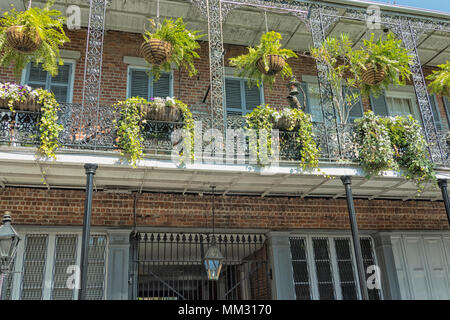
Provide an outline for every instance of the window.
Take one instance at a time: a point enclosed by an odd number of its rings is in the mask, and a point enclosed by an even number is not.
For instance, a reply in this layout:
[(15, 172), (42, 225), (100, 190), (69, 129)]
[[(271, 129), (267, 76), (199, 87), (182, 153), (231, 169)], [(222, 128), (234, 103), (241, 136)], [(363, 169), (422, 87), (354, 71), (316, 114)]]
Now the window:
[(447, 121), (447, 128), (450, 129), (450, 99), (447, 97), (443, 97), (444, 107), (446, 113)]
[(127, 94), (128, 98), (135, 97), (139, 97), (143, 98), (148, 99), (156, 97), (160, 97), (164, 98), (173, 96), (172, 79), (172, 73), (162, 73), (158, 81), (153, 81), (153, 77), (148, 69), (138, 68), (129, 68), (128, 77), (128, 87)]
[[(292, 262), (295, 290), (297, 300), (310, 300), (314, 299), (329, 300), (341, 299), (345, 300), (358, 299), (359, 295), (359, 286), (355, 260), (353, 256), (353, 251), (350, 238), (339, 236), (334, 237), (310, 236), (292, 236), (290, 240)], [(370, 238), (361, 238), (361, 245), (364, 268), (375, 264), (375, 260), (372, 247), (372, 243)], [(380, 299), (381, 295), (379, 290), (369, 290), (369, 299), (376, 300)]]
[(47, 71), (43, 70), (41, 64), (37, 65), (30, 63), (25, 70), (24, 79), (24, 84), (26, 84), (33, 88), (42, 88), (54, 93), (56, 100), (61, 103), (70, 103), (72, 99), (73, 83), (73, 73), (74, 63), (67, 62), (63, 65), (58, 67), (58, 74), (53, 78)]
[[(24, 240), (20, 245), (14, 264), (14, 275), (8, 278), (5, 299), (34, 300), (67, 300), (76, 299), (77, 291), (67, 287), (67, 281), (73, 273), (68, 272), (68, 267), (74, 265), (80, 266), (81, 246), (81, 235), (77, 233), (61, 233), (45, 232), (37, 234), (33, 233), (25, 233), (21, 231), (21, 235), (24, 234)], [(105, 281), (106, 249), (106, 235), (94, 234), (90, 236), (89, 251), (87, 299), (103, 299), (104, 295)]]
[(244, 115), (251, 112), (257, 106), (263, 104), (263, 95), (262, 88), (259, 88), (256, 86), (249, 88), (247, 84), (247, 80), (243, 79), (235, 78), (225, 78), (225, 104), (227, 113), (236, 113)]
[[(299, 101), (302, 106), (306, 103), (306, 107), (305, 109), (307, 113), (311, 114), (313, 122), (324, 122), (323, 118), (322, 107), (320, 98), (319, 85), (316, 83), (311, 83), (301, 82), (301, 88), (299, 88), (299, 94), (297, 97)], [(303, 91), (307, 95), (304, 97)]]

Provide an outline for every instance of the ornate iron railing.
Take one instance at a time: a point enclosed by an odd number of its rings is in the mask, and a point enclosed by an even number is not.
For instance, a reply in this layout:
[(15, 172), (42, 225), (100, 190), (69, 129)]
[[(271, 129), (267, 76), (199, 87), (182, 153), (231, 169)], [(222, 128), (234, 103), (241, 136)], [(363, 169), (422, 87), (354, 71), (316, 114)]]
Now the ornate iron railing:
[[(84, 127), (79, 127), (79, 119), (82, 109), (81, 104), (63, 104), (59, 113), (59, 121), (64, 128), (59, 137), (60, 147), (64, 149), (70, 149), (118, 152), (117, 137), (114, 121), (118, 119), (118, 115), (111, 106), (99, 106), (99, 120), (87, 121)], [(357, 160), (356, 138), (354, 128), (352, 124), (339, 125), (331, 135), (325, 122), (313, 122), (313, 132), (316, 143), (320, 150), (320, 161), (353, 161)], [(40, 117), (39, 113), (25, 112), (19, 112), (13, 113), (8, 110), (0, 110), (0, 144), (15, 147), (36, 147), (39, 143), (39, 133), (38, 122)], [(180, 138), (173, 138), (174, 131), (183, 127), (183, 123), (154, 121), (146, 120), (143, 125), (144, 151), (147, 156), (153, 156), (163, 158), (169, 158), (175, 145), (180, 143)], [(199, 132), (203, 137), (200, 150), (205, 153), (212, 149), (211, 137), (216, 140), (215, 146), (221, 148), (223, 152), (213, 151), (216, 157), (222, 157), (225, 162), (230, 163), (225, 151), (227, 139), (217, 140), (217, 132), (207, 133), (211, 119), (209, 113), (193, 113)], [(279, 131), (279, 161), (286, 162), (295, 162), (299, 160), (299, 154), (301, 147), (296, 141), (296, 132)], [(249, 135), (245, 135), (243, 146), (232, 146), (235, 153), (234, 159), (244, 159), (245, 163), (250, 163)], [(438, 165), (450, 165), (450, 142), (447, 138), (448, 131), (440, 131), (438, 136), (447, 156), (442, 162), (437, 162)], [(225, 124), (228, 130), (244, 128), (245, 124), (244, 118), (239, 115), (227, 115)], [(204, 157), (205, 162), (212, 160)], [(232, 163), (237, 162), (230, 159)]]

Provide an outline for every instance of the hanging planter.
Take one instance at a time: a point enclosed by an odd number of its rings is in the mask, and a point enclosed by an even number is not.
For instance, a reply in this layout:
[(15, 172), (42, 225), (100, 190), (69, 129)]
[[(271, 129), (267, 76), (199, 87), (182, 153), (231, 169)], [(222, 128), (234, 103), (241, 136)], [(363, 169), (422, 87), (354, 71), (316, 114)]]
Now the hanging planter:
[[(284, 58), (282, 56), (278, 55), (273, 55), (271, 54), (259, 59), (256, 63), (258, 70), (262, 73), (266, 75), (272, 76), (277, 74), (277, 73), (281, 72), (284, 67), (286, 62)], [(264, 58), (267, 62), (268, 69), (267, 71), (265, 67)]]
[(147, 31), (143, 34), (144, 42), (141, 46), (141, 52), (145, 60), (152, 65), (152, 73), (156, 82), (159, 78), (162, 71), (170, 72), (173, 64), (178, 67), (184, 67), (189, 73), (189, 77), (197, 73), (194, 64), (194, 58), (200, 58), (196, 51), (200, 46), (197, 40), (205, 35), (198, 35), (198, 31), (188, 31), (181, 17), (174, 21), (170, 19), (164, 19), (163, 23), (155, 23), (153, 19), (149, 19), (154, 32)]
[(271, 88), (275, 81), (276, 75), (279, 74), (285, 79), (292, 77), (292, 69), (286, 61), (289, 57), (298, 57), (292, 50), (282, 48), (280, 41), (282, 38), (279, 33), (273, 31), (265, 33), (261, 37), (260, 44), (254, 48), (250, 47), (248, 49), (248, 53), (234, 58), (229, 59), (230, 65), (236, 67), (236, 76), (247, 78), (249, 86), (256, 85), (259, 87), (262, 83), (266, 84)]
[(41, 44), (41, 39), (37, 32), (30, 29), (24, 26), (10, 26), (6, 31), (6, 40), (9, 46), (19, 52), (19, 53), (28, 54), (32, 53), (38, 49)]
[(141, 47), (141, 51), (144, 58), (147, 62), (153, 65), (161, 65), (165, 63), (169, 60), (171, 56), (173, 51), (173, 47), (171, 43), (157, 39), (151, 39), (147, 42), (142, 43)]
[(361, 76), (361, 78), (362, 82), (370, 86), (378, 85), (379, 84), (385, 79), (387, 75), (384, 69), (379, 65), (368, 64), (366, 68), (368, 68), (366, 70), (362, 71)]
[(0, 20), (0, 51), (2, 54), (0, 57), (0, 67), (7, 67), (14, 66), (14, 72), (17, 79), (20, 79), (22, 71), (29, 63), (42, 63), (42, 68), (53, 76), (56, 76), (58, 72), (58, 65), (64, 63), (60, 56), (59, 49), (70, 39), (64, 34), (63, 25), (66, 18), (62, 16), (60, 11), (50, 9), (55, 0), (49, 0), (43, 8), (31, 8), (31, 0), (26, 11), (17, 11), (14, 7), (10, 11), (4, 13)]
[(143, 104), (141, 107), (145, 119), (157, 121), (174, 122), (178, 122), (182, 119), (182, 114), (181, 110), (176, 103), (172, 98), (165, 98), (167, 99), (159, 98), (155, 98), (147, 104)]
[(443, 96), (450, 97), (450, 61), (446, 61), (445, 64), (438, 65), (439, 70), (433, 70), (433, 73), (426, 78), (431, 81), (429, 84), (430, 92)]

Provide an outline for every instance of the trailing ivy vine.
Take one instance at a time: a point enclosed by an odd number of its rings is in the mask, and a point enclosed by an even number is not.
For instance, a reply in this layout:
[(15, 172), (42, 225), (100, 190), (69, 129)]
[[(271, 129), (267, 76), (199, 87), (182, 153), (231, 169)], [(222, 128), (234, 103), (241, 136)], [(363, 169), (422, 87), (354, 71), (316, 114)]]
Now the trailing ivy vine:
[[(264, 129), (267, 134), (267, 155), (273, 155), (272, 144), (272, 137), (271, 133), (275, 123), (282, 117), (289, 120), (289, 126), (286, 131), (296, 132), (296, 141), (299, 146), (300, 166), (302, 169), (318, 167), (319, 149), (316, 144), (312, 130), (312, 124), (309, 115), (305, 114), (302, 110), (285, 107), (280, 110), (272, 108), (268, 105), (256, 107), (251, 113), (246, 115), (247, 128), (256, 130), (258, 136)], [(262, 158), (263, 153), (259, 150), (263, 147), (260, 143), (260, 139), (250, 139), (249, 147), (251, 152), (257, 155), (258, 164), (264, 165), (267, 160)]]
[(377, 175), (382, 171), (404, 169), (404, 174), (405, 178), (412, 181), (417, 185), (418, 193), (422, 192), (426, 183), (431, 183), (436, 184), (436, 178), (431, 161), (428, 158), (427, 144), (423, 135), (420, 124), (412, 116), (406, 117), (383, 117), (375, 116), (371, 110), (365, 113), (363, 118), (355, 120), (360, 163), (369, 176)]

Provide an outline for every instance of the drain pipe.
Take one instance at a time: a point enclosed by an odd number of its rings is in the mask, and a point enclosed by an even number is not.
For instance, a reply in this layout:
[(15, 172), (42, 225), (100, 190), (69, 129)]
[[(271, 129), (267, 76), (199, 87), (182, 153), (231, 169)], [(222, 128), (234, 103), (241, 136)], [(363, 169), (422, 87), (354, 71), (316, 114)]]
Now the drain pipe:
[(358, 230), (355, 211), (353, 198), (352, 194), (351, 183), (351, 176), (342, 176), (341, 179), (345, 187), (346, 191), (347, 201), (350, 221), (353, 241), (353, 246), (356, 260), (361, 296), (363, 300), (369, 300), (363, 261), (361, 250), (360, 240)]
[(88, 279), (87, 275), (88, 269), (88, 260), (90, 233), (91, 215), (92, 207), (93, 185), (93, 179), (95, 174), (98, 167), (97, 164), (88, 163), (84, 165), (86, 176), (86, 193), (83, 226), (82, 239), (81, 262), (81, 267), (80, 273), (81, 273), (79, 294), (78, 299), (81, 300), (86, 300), (87, 281)]
[(443, 179), (439, 179), (438, 182), (438, 184), (441, 190), (447, 216), (450, 225), (450, 202), (448, 194), (447, 185), (447, 180)]

